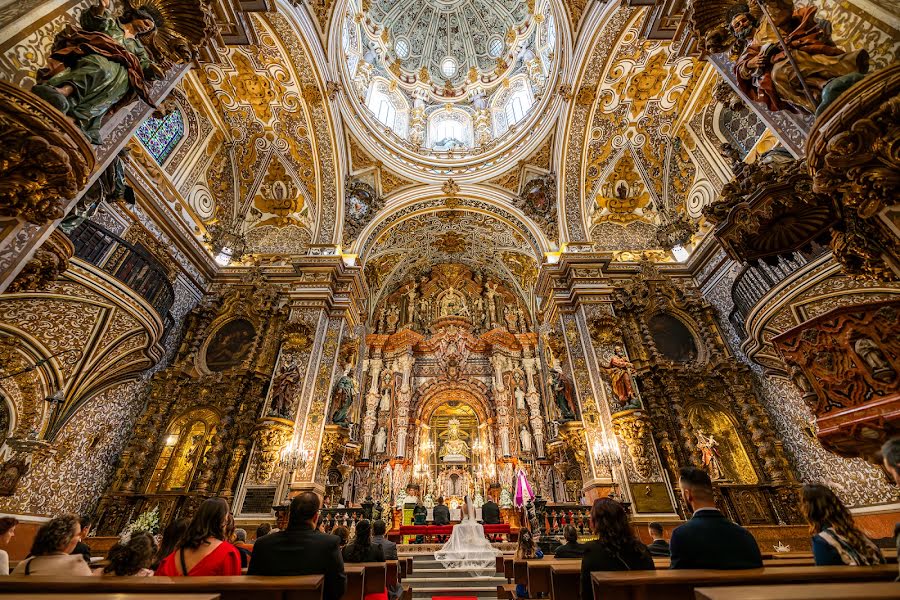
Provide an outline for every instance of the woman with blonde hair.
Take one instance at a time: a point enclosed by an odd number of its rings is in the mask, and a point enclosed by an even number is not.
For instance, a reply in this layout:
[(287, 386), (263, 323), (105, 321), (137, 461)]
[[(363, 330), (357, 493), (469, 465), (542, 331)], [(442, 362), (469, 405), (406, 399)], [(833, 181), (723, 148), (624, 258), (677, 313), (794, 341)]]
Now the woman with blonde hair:
[(810, 526), (815, 564), (819, 566), (834, 565), (865, 566), (886, 563), (879, 548), (863, 533), (857, 528), (849, 511), (831, 489), (824, 485), (816, 484), (808, 484), (803, 486), (801, 509)]

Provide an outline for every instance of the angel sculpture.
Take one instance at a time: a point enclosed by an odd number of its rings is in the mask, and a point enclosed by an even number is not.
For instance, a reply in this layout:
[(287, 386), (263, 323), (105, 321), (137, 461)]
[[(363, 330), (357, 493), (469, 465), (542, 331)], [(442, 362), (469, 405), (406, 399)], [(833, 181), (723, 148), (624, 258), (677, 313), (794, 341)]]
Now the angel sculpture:
[(205, 43), (216, 30), (207, 0), (125, 0), (124, 13), (117, 17), (110, 7), (110, 0), (100, 0), (81, 14), (80, 27), (67, 26), (55, 38), (47, 66), (37, 72), (38, 84), (31, 89), (34, 93), (74, 120), (93, 143), (100, 144), (100, 128), (103, 117), (112, 110), (130, 102), (135, 95), (149, 105), (154, 106), (148, 94), (148, 82), (161, 77), (166, 69), (176, 62), (188, 62), (196, 57), (194, 49)]
[(734, 69), (737, 84), (751, 99), (763, 103), (771, 111), (800, 111), (812, 114), (819, 112), (843, 91), (863, 77), (869, 66), (868, 55), (865, 50), (846, 52), (837, 46), (831, 36), (831, 25), (817, 16), (817, 8), (813, 6), (795, 7), (792, 0), (692, 0), (690, 19), (695, 30), (703, 37), (706, 51), (719, 52), (732, 46), (737, 58)]

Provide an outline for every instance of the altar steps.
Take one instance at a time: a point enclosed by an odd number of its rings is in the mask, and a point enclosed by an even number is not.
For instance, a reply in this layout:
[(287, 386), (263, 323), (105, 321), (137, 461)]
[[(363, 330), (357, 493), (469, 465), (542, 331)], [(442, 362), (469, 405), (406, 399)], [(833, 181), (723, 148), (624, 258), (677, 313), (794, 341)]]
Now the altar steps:
[(497, 599), (497, 586), (506, 583), (505, 579), (490, 569), (475, 571), (463, 571), (447, 569), (431, 555), (420, 555), (414, 557), (414, 571), (404, 579), (404, 584), (409, 585), (412, 591), (413, 600), (429, 600), (436, 596), (453, 596), (474, 597), (480, 600)]

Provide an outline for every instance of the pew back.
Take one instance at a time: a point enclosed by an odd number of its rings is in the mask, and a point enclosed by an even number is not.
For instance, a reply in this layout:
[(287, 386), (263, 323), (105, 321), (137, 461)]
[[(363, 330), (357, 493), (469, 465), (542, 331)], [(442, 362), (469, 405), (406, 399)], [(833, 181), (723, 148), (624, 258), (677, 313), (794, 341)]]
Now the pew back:
[(769, 584), (786, 584), (867, 581), (886, 581), (896, 577), (896, 566), (886, 564), (872, 567), (820, 567), (812, 566), (790, 567), (765, 567), (757, 569), (725, 571), (719, 570), (674, 570), (599, 572), (592, 573), (594, 597), (606, 600), (637, 600), (651, 597), (660, 600), (693, 600), (695, 587), (712, 587)]
[(134, 593), (158, 595), (159, 599), (176, 594), (219, 594), (223, 600), (321, 600), (323, 576), (259, 577), (255, 576), (203, 577), (46, 577), (17, 575), (4, 577), (0, 581), (0, 594), (18, 593), (23, 594), (86, 594), (97, 595), (107, 593), (129, 594)]

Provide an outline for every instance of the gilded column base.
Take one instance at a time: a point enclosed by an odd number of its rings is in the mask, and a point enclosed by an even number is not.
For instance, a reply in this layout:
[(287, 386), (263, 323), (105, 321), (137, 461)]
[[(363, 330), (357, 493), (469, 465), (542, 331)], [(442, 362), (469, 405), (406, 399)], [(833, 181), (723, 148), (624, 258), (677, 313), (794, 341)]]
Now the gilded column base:
[(0, 81), (0, 216), (19, 218), (37, 225), (42, 225), (64, 216), (65, 201), (72, 199), (84, 188), (95, 164), (95, 155), (89, 142), (74, 123), (56, 109), (32, 93), (5, 81)]
[(256, 443), (256, 450), (254, 478), (259, 483), (267, 482), (272, 478), (279, 460), (281, 452), (287, 444), (293, 434), (295, 424), (291, 420), (274, 417), (267, 417), (259, 420), (253, 432), (253, 436)]

